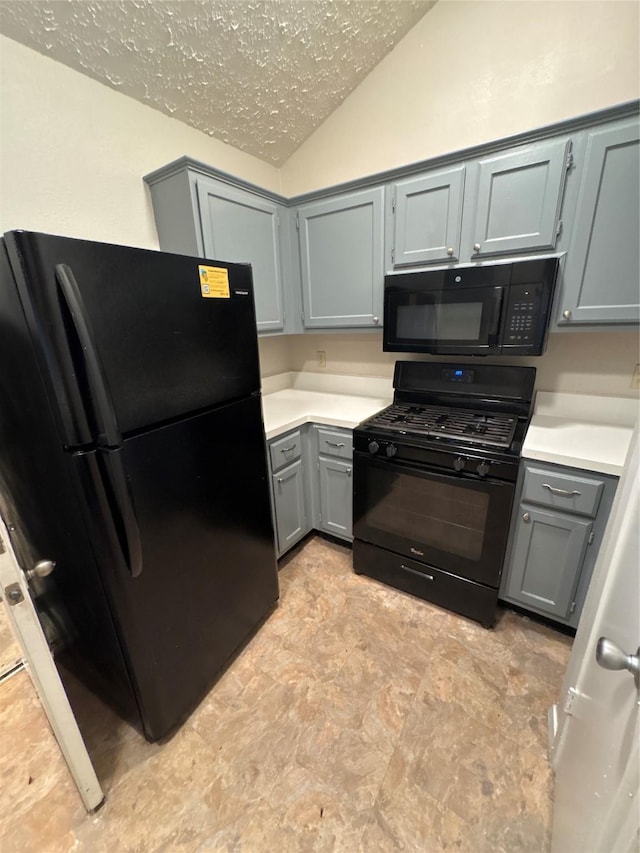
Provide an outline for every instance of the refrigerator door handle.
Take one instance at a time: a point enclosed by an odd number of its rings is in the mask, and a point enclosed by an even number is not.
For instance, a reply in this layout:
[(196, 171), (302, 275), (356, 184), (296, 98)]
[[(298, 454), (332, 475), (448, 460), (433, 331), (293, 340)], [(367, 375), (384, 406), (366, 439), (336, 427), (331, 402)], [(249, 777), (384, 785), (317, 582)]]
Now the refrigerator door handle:
[(71, 316), (78, 339), (82, 349), (91, 398), (98, 423), (99, 440), (108, 446), (115, 447), (120, 444), (120, 435), (113, 405), (98, 352), (95, 345), (93, 332), (89, 318), (85, 308), (81, 292), (70, 266), (61, 263), (56, 265), (56, 279)]
[(109, 486), (108, 491), (112, 499), (112, 512), (118, 533), (123, 559), (132, 578), (140, 575), (143, 567), (141, 537), (136, 515), (128, 486), (125, 472), (121, 457), (122, 449), (108, 450), (100, 449), (100, 456), (104, 463), (103, 467)]

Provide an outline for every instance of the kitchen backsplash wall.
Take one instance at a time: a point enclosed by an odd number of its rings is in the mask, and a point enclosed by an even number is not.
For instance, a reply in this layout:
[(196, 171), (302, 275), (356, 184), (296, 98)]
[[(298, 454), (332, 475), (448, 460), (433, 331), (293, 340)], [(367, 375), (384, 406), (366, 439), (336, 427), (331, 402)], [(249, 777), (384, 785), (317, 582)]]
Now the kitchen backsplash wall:
[(640, 5), (636, 2), (578, 2), (574, 0), (493, 2), (440, 0), (305, 143), (295, 152), (282, 168), (282, 194), (295, 195), (529, 130), (639, 97), (640, 88), (638, 40)]
[(186, 154), (275, 191), (279, 191), (278, 169), (146, 106), (5, 37), (0, 37), (2, 131), (0, 135), (0, 234), (13, 227), (149, 248), (159, 248), (150, 200), (141, 176)]
[[(547, 350), (543, 356), (536, 358), (514, 358), (509, 363), (534, 366), (537, 370), (536, 390), (637, 398), (638, 390), (631, 388), (631, 376), (639, 357), (637, 332), (557, 333), (549, 336)], [(261, 367), (263, 376), (274, 375), (288, 370), (336, 374), (389, 377), (393, 376), (393, 367), (397, 358), (424, 358), (406, 354), (384, 353), (382, 349), (382, 333), (318, 334), (274, 337), (260, 340)], [(318, 364), (318, 352), (324, 353), (327, 367), (321, 368)], [(458, 361), (472, 363), (471, 358)]]

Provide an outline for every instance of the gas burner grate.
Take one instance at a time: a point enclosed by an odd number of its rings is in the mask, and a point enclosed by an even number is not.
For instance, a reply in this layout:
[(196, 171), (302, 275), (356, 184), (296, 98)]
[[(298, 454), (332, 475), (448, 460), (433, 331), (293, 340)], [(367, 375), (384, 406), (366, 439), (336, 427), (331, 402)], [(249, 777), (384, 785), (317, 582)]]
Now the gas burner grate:
[(434, 438), (442, 438), (460, 441), (469, 444), (477, 444), (503, 448), (508, 448), (511, 444), (517, 423), (517, 417), (508, 415), (484, 413), (471, 410), (430, 406), (421, 406), (395, 403), (369, 420), (366, 425), (397, 431), (408, 434), (414, 433)]

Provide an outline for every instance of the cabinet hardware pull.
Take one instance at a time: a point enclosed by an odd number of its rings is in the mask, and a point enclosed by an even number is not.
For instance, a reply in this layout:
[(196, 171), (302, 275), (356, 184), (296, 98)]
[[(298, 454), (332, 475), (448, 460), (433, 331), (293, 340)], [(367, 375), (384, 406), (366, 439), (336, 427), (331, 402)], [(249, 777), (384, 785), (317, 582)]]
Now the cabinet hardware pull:
[(346, 470), (346, 473), (348, 477), (351, 477), (352, 473), (352, 469), (350, 468)]
[(473, 247), (474, 252), (476, 252), (476, 253), (480, 251), (481, 247), (480, 243), (475, 243)]
[(448, 249), (447, 247), (447, 252), (448, 256), (453, 256), (454, 252), (454, 251), (453, 247), (449, 247)]
[(571, 319), (572, 315), (572, 314), (571, 310), (567, 309), (565, 310), (564, 310), (562, 315), (564, 319), (569, 320)]
[(280, 452), (283, 453), (289, 452), (293, 450), (295, 450), (295, 444), (285, 448), (281, 448)]
[(346, 445), (343, 443), (337, 443), (327, 440), (324, 441), (330, 446), (340, 448), (338, 447), (343, 447)]
[(278, 484), (282, 484), (283, 482), (283, 478), (279, 478), (281, 477), (277, 478), (277, 482)]
[(567, 497), (580, 496), (581, 492), (576, 490), (570, 491), (554, 487), (546, 483), (542, 483), (542, 487), (548, 489), (551, 493)]
[(379, 317), (375, 316), (373, 318), (373, 322), (374, 324), (378, 324), (379, 322)]
[(528, 523), (530, 520), (530, 514), (527, 512), (525, 512), (522, 516), (522, 520), (526, 523)]

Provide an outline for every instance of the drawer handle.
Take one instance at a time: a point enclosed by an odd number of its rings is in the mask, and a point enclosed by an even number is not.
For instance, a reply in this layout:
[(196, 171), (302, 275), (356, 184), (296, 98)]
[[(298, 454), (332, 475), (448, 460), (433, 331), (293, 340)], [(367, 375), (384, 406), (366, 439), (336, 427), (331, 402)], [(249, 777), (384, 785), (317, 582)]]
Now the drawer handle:
[(343, 443), (337, 443), (326, 440), (324, 441), (329, 445), (333, 447), (340, 448), (338, 447), (343, 447), (346, 445)]
[(546, 483), (542, 483), (542, 487), (548, 489), (551, 493), (566, 497), (580, 496), (581, 492), (576, 490), (570, 491), (554, 487)]
[(434, 576), (418, 571), (414, 569), (403, 564), (399, 564), (402, 569), (410, 572), (426, 579), (430, 581), (434, 581)]
[(282, 453), (286, 453), (292, 451), (296, 449), (296, 445), (295, 444), (285, 448), (281, 448), (280, 452)]

